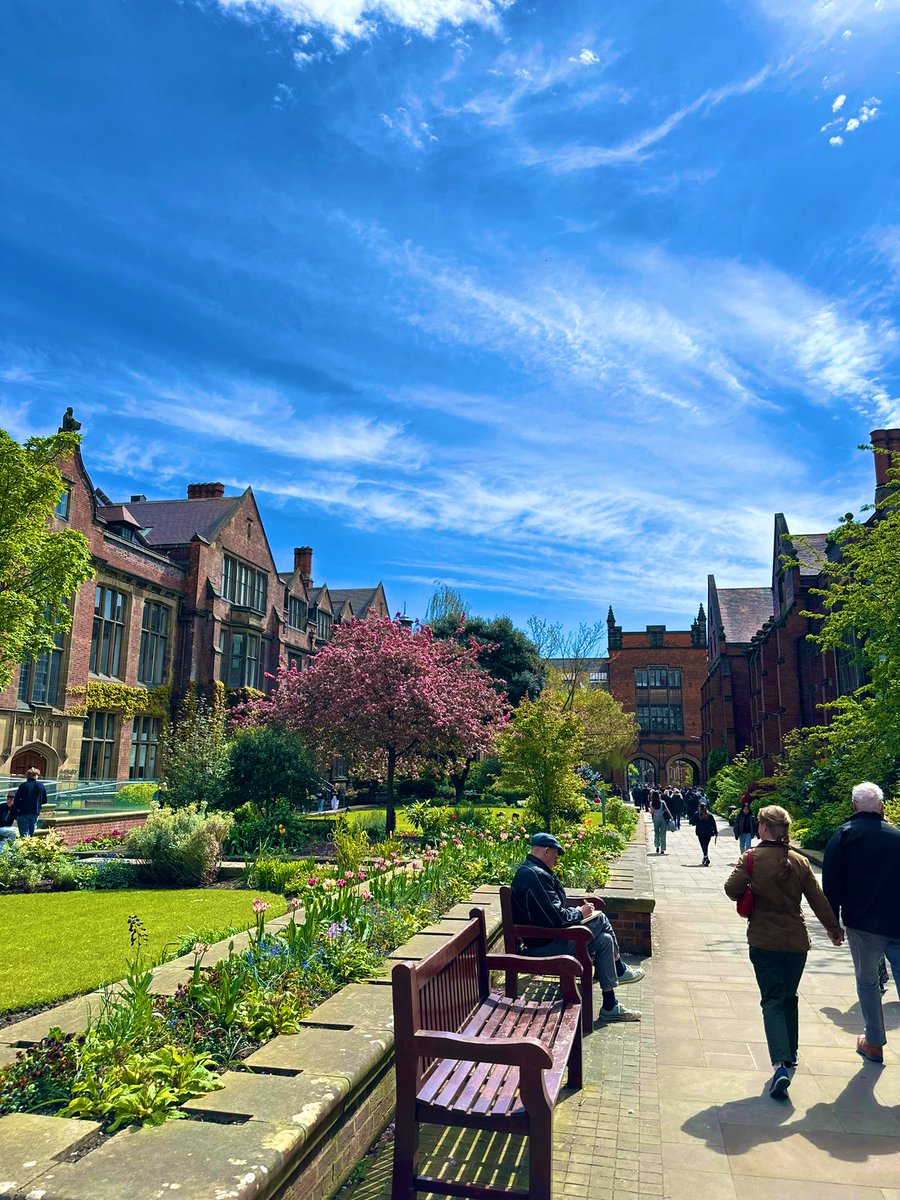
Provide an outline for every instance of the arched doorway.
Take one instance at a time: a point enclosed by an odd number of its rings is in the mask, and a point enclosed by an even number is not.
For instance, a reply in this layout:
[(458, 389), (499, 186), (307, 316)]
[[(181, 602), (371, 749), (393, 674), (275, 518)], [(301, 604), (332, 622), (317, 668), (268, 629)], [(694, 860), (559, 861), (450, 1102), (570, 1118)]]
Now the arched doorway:
[(629, 763), (627, 771), (629, 789), (640, 784), (650, 786), (656, 782), (657, 775), (656, 766), (651, 760), (639, 756)]
[(37, 768), (43, 778), (47, 773), (47, 759), (40, 753), (33, 749), (26, 749), (18, 752), (13, 757), (10, 767), (10, 774), (24, 776), (28, 770), (33, 767)]
[(699, 781), (698, 765), (686, 758), (674, 758), (667, 763), (667, 781), (669, 786), (676, 787), (694, 787)]

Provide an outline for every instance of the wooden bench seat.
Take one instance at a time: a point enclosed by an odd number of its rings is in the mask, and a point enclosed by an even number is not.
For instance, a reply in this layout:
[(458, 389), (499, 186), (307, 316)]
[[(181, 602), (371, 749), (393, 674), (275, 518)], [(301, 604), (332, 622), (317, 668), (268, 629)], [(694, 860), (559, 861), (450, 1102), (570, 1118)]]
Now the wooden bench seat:
[[(392, 972), (397, 1082), (393, 1198), (409, 1200), (419, 1191), (489, 1200), (506, 1195), (550, 1200), (552, 1189), (552, 1112), (565, 1081), (576, 1090), (582, 1086), (582, 1043), (581, 1006), (577, 984), (582, 967), (570, 956), (535, 960), (519, 956), (487, 954), (484, 910), (472, 909), (472, 919), (433, 954), (417, 963), (399, 963)], [(464, 1181), (454, 1182), (418, 1174), (418, 1128), (421, 1122), (521, 1134), (528, 1138), (529, 1188), (503, 1190)], [(519, 974), (548, 975), (560, 980), (561, 999), (542, 1001), (522, 999), (490, 990), (489, 975), (493, 969), (515, 979)]]
[[(593, 1031), (593, 994), (594, 964), (588, 952), (588, 946), (594, 935), (594, 930), (585, 925), (577, 925), (566, 928), (524, 925), (515, 923), (512, 902), (512, 887), (503, 884), (500, 888), (500, 899), (504, 948), (507, 954), (520, 954), (523, 940), (527, 938), (541, 938), (549, 940), (565, 939), (574, 942), (573, 955), (581, 965), (582, 1028), (585, 1036)], [(587, 900), (599, 911), (605, 910), (605, 900), (594, 895), (567, 897), (567, 902), (574, 907), (579, 907)], [(506, 980), (507, 994), (514, 994), (512, 978)]]

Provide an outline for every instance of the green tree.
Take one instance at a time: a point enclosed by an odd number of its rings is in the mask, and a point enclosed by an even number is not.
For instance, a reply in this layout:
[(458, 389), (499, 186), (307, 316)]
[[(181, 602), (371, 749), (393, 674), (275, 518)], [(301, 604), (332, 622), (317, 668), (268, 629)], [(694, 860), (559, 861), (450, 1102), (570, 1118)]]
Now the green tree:
[[(624, 766), (639, 747), (639, 727), (635, 714), (626, 712), (610, 693), (600, 688), (584, 686), (576, 689), (571, 695), (570, 707), (580, 719), (582, 730), (583, 762), (604, 774)], [(570, 702), (568, 688), (561, 690), (560, 699), (563, 706)]]
[(575, 773), (583, 758), (582, 726), (578, 714), (571, 709), (564, 709), (559, 694), (545, 693), (534, 701), (526, 699), (520, 704), (508, 726), (501, 733), (498, 740), (498, 752), (502, 770), (497, 784), (501, 789), (526, 792), (528, 815), (545, 830), (553, 830), (581, 814), (586, 807), (582, 792), (582, 782)]
[(72, 529), (53, 531), (48, 522), (66, 488), (58, 464), (74, 454), (80, 442), (79, 434), (67, 432), (17, 443), (6, 431), (0, 430), (0, 692), (10, 681), (16, 666), (29, 655), (52, 650), (55, 636), (71, 627), (69, 600), (81, 584), (93, 575), (93, 565), (86, 537)]
[(178, 808), (191, 804), (204, 804), (214, 809), (222, 803), (228, 755), (223, 706), (211, 703), (191, 688), (183, 699), (174, 723), (165, 730), (160, 740), (160, 778), (166, 785), (165, 802), (169, 807)]
[(466, 603), (461, 593), (448, 585), (439, 583), (435, 580), (436, 588), (429, 601), (425, 616), (425, 623), (431, 625), (438, 621), (447, 619), (457, 623), (464, 618), (466, 611)]
[(321, 777), (303, 740), (295, 732), (275, 727), (260, 727), (242, 730), (230, 744), (224, 777), (221, 803), (223, 807), (234, 809), (250, 801), (267, 817), (282, 806), (304, 808), (321, 783)]
[(503, 616), (489, 620), (479, 617), (465, 617), (452, 612), (447, 612), (430, 622), (434, 636), (440, 639), (455, 639), (464, 645), (473, 640), (481, 647), (478, 654), (478, 662), (493, 678), (498, 690), (505, 692), (510, 703), (514, 708), (526, 697), (534, 699), (540, 692), (543, 685), (544, 675), (537, 648), (524, 632), (516, 628), (509, 617)]
[(830, 718), (825, 738), (838, 792), (867, 777), (890, 789), (896, 782), (900, 768), (900, 469), (892, 468), (887, 472), (889, 485), (870, 518), (862, 523), (849, 516), (830, 536), (831, 551), (822, 571), (827, 585), (813, 592), (821, 597), (824, 613), (805, 614), (822, 623), (811, 638), (821, 649), (847, 657), (862, 669), (865, 681), (861, 687), (825, 706)]

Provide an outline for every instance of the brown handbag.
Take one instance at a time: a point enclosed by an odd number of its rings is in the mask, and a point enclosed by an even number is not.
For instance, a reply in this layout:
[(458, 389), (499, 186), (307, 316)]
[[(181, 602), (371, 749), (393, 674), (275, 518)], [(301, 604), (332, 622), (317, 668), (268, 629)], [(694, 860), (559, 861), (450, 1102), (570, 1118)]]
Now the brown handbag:
[(745, 891), (736, 904), (737, 912), (740, 916), (749, 919), (753, 914), (755, 906), (755, 898), (751, 890), (752, 876), (753, 851), (749, 850), (747, 858), (748, 883)]

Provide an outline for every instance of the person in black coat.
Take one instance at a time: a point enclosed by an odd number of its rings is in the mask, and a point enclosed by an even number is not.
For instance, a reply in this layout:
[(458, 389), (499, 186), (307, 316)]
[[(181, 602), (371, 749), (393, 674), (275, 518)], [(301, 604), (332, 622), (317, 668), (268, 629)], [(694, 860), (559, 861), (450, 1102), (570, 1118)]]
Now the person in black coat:
[(16, 826), (15, 791), (8, 791), (5, 804), (0, 805), (0, 845), (13, 840), (18, 836)]
[(715, 837), (717, 841), (717, 824), (715, 818), (708, 808), (707, 803), (700, 801), (695, 824), (695, 831), (701, 846), (703, 857), (701, 866), (710, 866), (709, 849), (710, 841)]
[(875, 783), (865, 781), (852, 789), (853, 816), (833, 834), (826, 848), (823, 866), (822, 884), (826, 897), (845, 928), (854, 966), (858, 998), (864, 1022), (864, 1033), (857, 1038), (856, 1052), (870, 1061), (882, 1063), (886, 1037), (879, 982), (879, 965), (883, 955), (890, 964), (900, 994), (900, 830), (884, 819), (883, 793)]
[(18, 830), (21, 837), (33, 836), (39, 819), (41, 810), (47, 799), (46, 787), (39, 777), (40, 772), (35, 767), (27, 769), (25, 781), (18, 786), (15, 795), (15, 805)]

